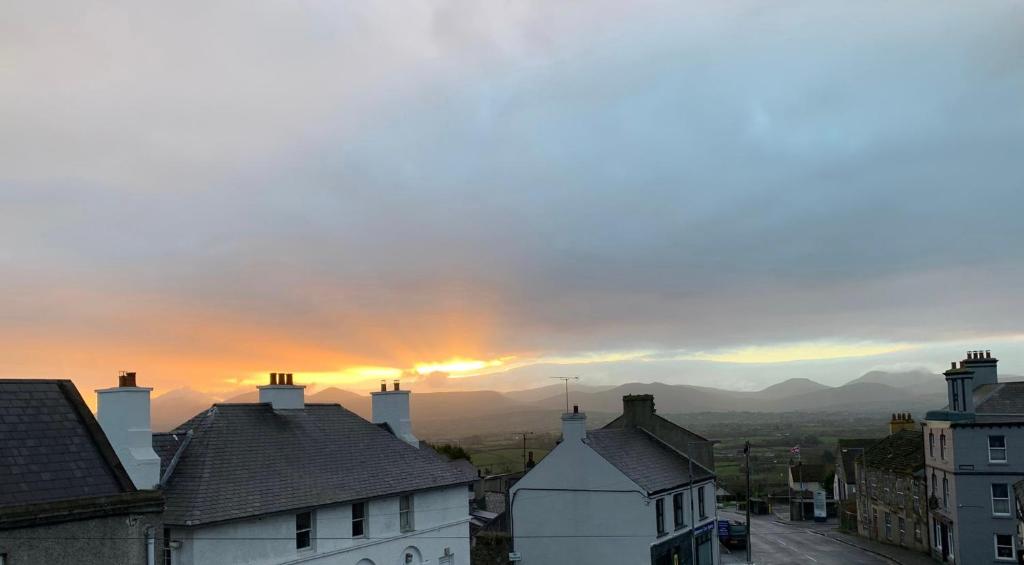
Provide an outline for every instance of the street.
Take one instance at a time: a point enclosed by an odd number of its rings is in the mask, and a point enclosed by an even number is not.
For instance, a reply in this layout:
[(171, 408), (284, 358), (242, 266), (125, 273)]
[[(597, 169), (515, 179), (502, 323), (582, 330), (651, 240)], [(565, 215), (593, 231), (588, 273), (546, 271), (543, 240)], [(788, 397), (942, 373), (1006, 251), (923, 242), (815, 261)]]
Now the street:
[[(752, 562), (757, 565), (787, 565), (798, 564), (839, 565), (890, 565), (894, 562), (816, 533), (813, 525), (807, 524), (792, 525), (778, 522), (773, 516), (752, 516)], [(729, 550), (722, 546), (722, 564), (732, 564), (745, 563), (745, 549), (741, 548)], [(734, 512), (719, 510), (719, 518), (744, 521), (746, 516)]]

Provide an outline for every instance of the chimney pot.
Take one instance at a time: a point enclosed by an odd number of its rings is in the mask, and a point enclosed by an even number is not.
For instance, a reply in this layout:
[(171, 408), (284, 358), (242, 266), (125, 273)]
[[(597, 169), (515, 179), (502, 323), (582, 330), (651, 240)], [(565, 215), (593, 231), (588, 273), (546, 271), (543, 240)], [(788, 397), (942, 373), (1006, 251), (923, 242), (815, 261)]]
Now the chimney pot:
[(954, 361), (955, 362), (951, 362), (951, 369), (956, 369), (956, 362)]
[(270, 373), (270, 380), (269, 384), (272, 385), (277, 385), (277, 373)]
[(382, 392), (386, 392), (387, 390), (387, 385), (385, 380), (382, 380), (380, 384), (380, 391)]
[(396, 378), (393, 382), (393, 390), (395, 391), (399, 391), (400, 389), (400, 381), (397, 379)]
[(128, 372), (122, 371), (119, 377), (119, 387), (136, 387), (136, 372)]
[(578, 414), (579, 413), (579, 409), (578, 405), (573, 405), (573, 412), (574, 414)]
[(287, 380), (286, 384), (290, 386), (293, 385), (293, 374), (291, 373), (287, 373), (286, 376), (286, 380)]
[(990, 359), (991, 358), (991, 354), (990, 350), (985, 350), (985, 357), (986, 359)]

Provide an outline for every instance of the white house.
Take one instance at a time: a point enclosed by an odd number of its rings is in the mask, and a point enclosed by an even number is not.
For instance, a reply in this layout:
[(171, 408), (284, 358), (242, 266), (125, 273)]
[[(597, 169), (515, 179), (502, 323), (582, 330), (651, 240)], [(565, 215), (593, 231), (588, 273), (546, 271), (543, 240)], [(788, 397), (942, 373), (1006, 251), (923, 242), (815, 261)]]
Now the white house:
[[(260, 404), (216, 404), (167, 434), (152, 434), (152, 446), (160, 458), (159, 483), (166, 500), (160, 558), (163, 565), (298, 564), (392, 565), (469, 565), (469, 506), (467, 485), (476, 477), (428, 449), (420, 449), (409, 427), (409, 392), (396, 387), (373, 394), (374, 423), (370, 423), (337, 404), (305, 404), (304, 387), (292, 385), (291, 374), (272, 374), (270, 385), (260, 387)], [(111, 434), (111, 438), (131, 438), (138, 445), (140, 436), (149, 434), (149, 424), (102, 411), (117, 408), (129, 415), (148, 414), (149, 394), (120, 387), (98, 391), (104, 430), (118, 422), (132, 422), (132, 433)], [(116, 449), (118, 453), (139, 453), (145, 462), (149, 454), (134, 445)]]
[[(602, 429), (586, 431), (586, 415), (576, 410), (562, 416), (562, 443), (512, 487), (510, 497), (514, 550), (529, 565), (558, 565), (570, 563), (621, 565), (658, 565), (693, 564), (708, 565), (720, 562), (715, 534), (716, 515), (715, 476), (710, 466), (697, 461), (698, 453), (709, 457), (709, 441), (655, 415), (650, 394), (624, 397), (624, 415)], [(695, 452), (693, 461), (686, 456), (685, 451)]]

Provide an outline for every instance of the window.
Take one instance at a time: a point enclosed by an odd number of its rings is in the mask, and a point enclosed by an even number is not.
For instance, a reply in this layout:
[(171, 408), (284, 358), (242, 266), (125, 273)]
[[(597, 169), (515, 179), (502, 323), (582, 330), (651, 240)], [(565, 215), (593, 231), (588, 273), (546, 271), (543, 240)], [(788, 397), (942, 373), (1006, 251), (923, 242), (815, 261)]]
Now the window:
[(887, 539), (892, 539), (892, 517), (890, 512), (884, 512), (884, 521), (885, 535)]
[(949, 487), (948, 478), (944, 477), (943, 480), (943, 507), (948, 510)]
[(944, 433), (940, 435), (940, 458), (944, 460), (945, 459), (945, 455), (946, 439)]
[[(172, 565), (172, 555), (170, 543), (171, 539), (171, 530), (168, 528), (163, 528), (163, 534), (162, 547), (163, 565)], [(3, 560), (0, 558), (0, 565), (5, 565)]]
[(915, 520), (914, 525), (914, 539), (918, 542), (922, 541), (922, 529), (920, 521)]
[(352, 537), (361, 537), (365, 536), (367, 531), (366, 524), (366, 503), (363, 502), (352, 504)]
[(999, 560), (1014, 560), (1014, 545), (1013, 536), (1008, 534), (995, 534), (995, 557)]
[(698, 502), (699, 516), (701, 520), (707, 517), (705, 506), (705, 500), (704, 491), (705, 487), (698, 487)]
[(940, 549), (942, 545), (941, 532), (941, 528), (940, 523), (936, 521), (933, 525), (934, 525), (934, 530), (932, 538), (936, 549)]
[(1010, 510), (1009, 499), (1008, 484), (1004, 483), (995, 483), (991, 485), (992, 501), (992, 512), (996, 515), (1010, 515)]
[(905, 520), (902, 516), (898, 518), (898, 536), (900, 545), (905, 543), (906, 525)]
[(937, 497), (938, 490), (937, 483), (937, 477), (935, 473), (933, 472), (931, 479), (931, 488), (932, 496), (936, 496)]
[(989, 436), (988, 440), (989, 446), (989, 461), (1002, 463), (1007, 461), (1006, 452), (1005, 436), (1000, 435), (998, 436)]
[(959, 387), (957, 382), (951, 383), (952, 389), (952, 407), (953, 411), (960, 411), (959, 392)]
[(656, 526), (658, 535), (664, 535), (666, 532), (664, 522), (664, 498), (660, 498), (656, 500)]
[(934, 433), (930, 431), (929, 432), (929, 452), (931, 457), (934, 458), (934, 454), (935, 442)]
[(400, 526), (401, 532), (409, 532), (414, 530), (413, 500), (412, 495), (399, 496), (399, 506)]
[(296, 514), (296, 531), (295, 536), (296, 544), (296, 548), (300, 550), (311, 548), (312, 518), (312, 512), (304, 512)]
[(684, 499), (684, 496), (681, 492), (673, 495), (673, 502), (674, 524), (675, 529), (679, 529), (685, 526)]

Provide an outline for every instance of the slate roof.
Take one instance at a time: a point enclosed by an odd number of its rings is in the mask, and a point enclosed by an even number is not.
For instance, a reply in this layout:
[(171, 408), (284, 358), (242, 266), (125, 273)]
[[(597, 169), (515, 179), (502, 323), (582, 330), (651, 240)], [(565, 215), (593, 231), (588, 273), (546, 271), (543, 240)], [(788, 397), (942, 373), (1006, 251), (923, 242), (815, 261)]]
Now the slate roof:
[(975, 391), (976, 406), (974, 411), (978, 414), (996, 414), (1024, 416), (1024, 382), (1007, 382), (991, 385), (983, 385)]
[(136, 491), (132, 483), (94, 417), (70, 380), (14, 379), (0, 379), (0, 508), (94, 497), (112, 496)]
[(861, 459), (866, 461), (869, 468), (898, 473), (912, 473), (924, 468), (924, 441), (922, 432), (913, 430), (902, 430), (884, 438), (867, 449)]
[(841, 460), (841, 465), (845, 483), (850, 484), (856, 484), (856, 480), (855, 459), (866, 449), (880, 440), (877, 438), (870, 438), (868, 439), (839, 439), (837, 443), (838, 454)]
[[(180, 525), (196, 525), (344, 502), (349, 502), (450, 485), (467, 484), (476, 476), (424, 450), (415, 448), (337, 404), (306, 404), (302, 410), (275, 410), (268, 404), (216, 404), (171, 432), (180, 436), (190, 430), (194, 432), (165, 485), (166, 506), (165, 523)], [(161, 460), (173, 455), (173, 442), (164, 437), (154, 442)]]
[[(649, 494), (653, 494), (673, 489), (690, 482), (688, 458), (641, 429), (635, 428), (604, 428), (587, 432), (587, 445), (614, 466)], [(693, 466), (695, 481), (713, 477), (712, 473), (695, 462)]]

